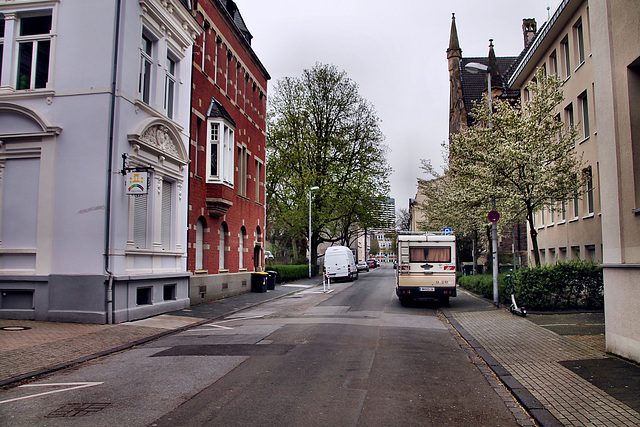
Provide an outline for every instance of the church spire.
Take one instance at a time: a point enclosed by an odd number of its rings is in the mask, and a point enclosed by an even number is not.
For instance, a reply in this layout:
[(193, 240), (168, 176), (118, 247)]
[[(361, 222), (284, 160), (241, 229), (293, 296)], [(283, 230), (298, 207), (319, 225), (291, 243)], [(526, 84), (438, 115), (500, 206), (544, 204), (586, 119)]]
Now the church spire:
[(455, 23), (455, 13), (452, 13), (452, 19), (450, 37), (449, 46), (447, 50), (447, 57), (448, 59), (454, 56), (461, 58), (462, 51), (459, 46), (456, 24)]
[(490, 67), (491, 71), (492, 88), (502, 88), (502, 79), (499, 71), (497, 59), (494, 50), (493, 39), (490, 39), (489, 51), (488, 60), (488, 66)]

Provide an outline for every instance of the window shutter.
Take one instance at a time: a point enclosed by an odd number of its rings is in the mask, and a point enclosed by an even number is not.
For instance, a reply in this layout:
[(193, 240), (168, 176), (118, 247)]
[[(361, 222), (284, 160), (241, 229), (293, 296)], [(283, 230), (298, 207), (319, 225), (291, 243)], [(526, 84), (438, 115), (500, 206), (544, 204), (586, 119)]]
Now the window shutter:
[(171, 216), (172, 204), (172, 182), (163, 180), (162, 185), (162, 196), (161, 219), (161, 242), (163, 250), (167, 250), (171, 249), (171, 230), (172, 220)]
[(133, 196), (134, 210), (133, 238), (136, 248), (147, 248), (147, 205), (148, 195), (146, 194)]

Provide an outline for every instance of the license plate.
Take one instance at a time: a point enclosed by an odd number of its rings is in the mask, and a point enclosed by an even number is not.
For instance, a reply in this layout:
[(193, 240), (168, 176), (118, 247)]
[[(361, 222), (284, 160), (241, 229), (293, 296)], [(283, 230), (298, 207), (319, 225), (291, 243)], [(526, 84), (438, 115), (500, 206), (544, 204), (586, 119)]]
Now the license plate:
[(421, 287), (420, 286), (419, 291), (426, 292), (431, 292), (435, 291), (435, 288), (433, 287)]

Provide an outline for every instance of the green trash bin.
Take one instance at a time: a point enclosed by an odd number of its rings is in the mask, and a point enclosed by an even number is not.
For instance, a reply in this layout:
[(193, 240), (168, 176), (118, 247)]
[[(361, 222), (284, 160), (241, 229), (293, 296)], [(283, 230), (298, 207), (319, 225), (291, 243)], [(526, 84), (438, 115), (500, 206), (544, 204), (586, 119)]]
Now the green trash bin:
[(267, 271), (268, 274), (267, 287), (268, 290), (274, 290), (275, 288), (277, 277), (277, 272), (273, 271)]
[(269, 275), (265, 272), (256, 272), (251, 274), (251, 292), (262, 293), (267, 292), (267, 282)]

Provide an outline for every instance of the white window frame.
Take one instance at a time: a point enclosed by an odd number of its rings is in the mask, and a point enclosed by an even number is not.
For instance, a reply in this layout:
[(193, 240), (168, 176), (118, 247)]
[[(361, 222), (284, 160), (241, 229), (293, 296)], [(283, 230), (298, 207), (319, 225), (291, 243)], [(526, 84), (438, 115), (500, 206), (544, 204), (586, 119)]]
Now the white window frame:
[[(140, 66), (139, 71), (138, 94), (141, 101), (150, 106), (153, 102), (154, 72), (155, 57), (157, 49), (157, 38), (145, 28), (140, 37)], [(144, 39), (148, 42), (149, 49), (145, 49)], [(148, 80), (144, 78), (148, 76)]]
[[(206, 181), (209, 183), (222, 183), (227, 185), (233, 187), (234, 183), (234, 149), (235, 145), (234, 140), (235, 130), (225, 120), (213, 120), (211, 119), (207, 121), (207, 160)], [(217, 171), (212, 171), (212, 156), (216, 156), (217, 164)], [(217, 127), (217, 141), (214, 137), (213, 127)], [(215, 154), (212, 146), (216, 147)]]
[[(53, 48), (54, 16), (53, 9), (45, 9), (33, 14), (29, 13), (19, 12), (16, 22), (15, 39), (15, 50), (14, 54), (16, 59), (15, 68), (15, 86), (16, 90), (29, 90), (48, 89), (50, 86), (51, 68)], [(37, 34), (24, 36), (20, 35), (23, 21), (26, 18), (44, 17), (42, 16), (50, 16), (51, 20), (51, 26), (47, 34)], [(38, 45), (42, 42), (49, 43), (47, 69), (47, 80), (44, 86), (36, 86), (36, 72), (38, 68), (39, 58)], [(31, 60), (29, 80), (27, 87), (20, 87), (20, 61), (21, 45), (26, 45), (31, 43)], [(5, 34), (7, 31), (5, 21)], [(6, 43), (11, 40), (5, 40)], [(9, 37), (13, 37), (10, 33)]]
[(586, 139), (590, 137), (590, 126), (589, 122), (588, 101), (588, 97), (586, 89), (583, 93), (578, 96), (579, 106), (581, 111), (582, 121), (581, 125), (583, 133), (583, 138)]
[(171, 119), (175, 119), (176, 104), (178, 87), (177, 80), (178, 82), (179, 59), (169, 49), (166, 56), (165, 67), (164, 98), (163, 107), (166, 115)]

